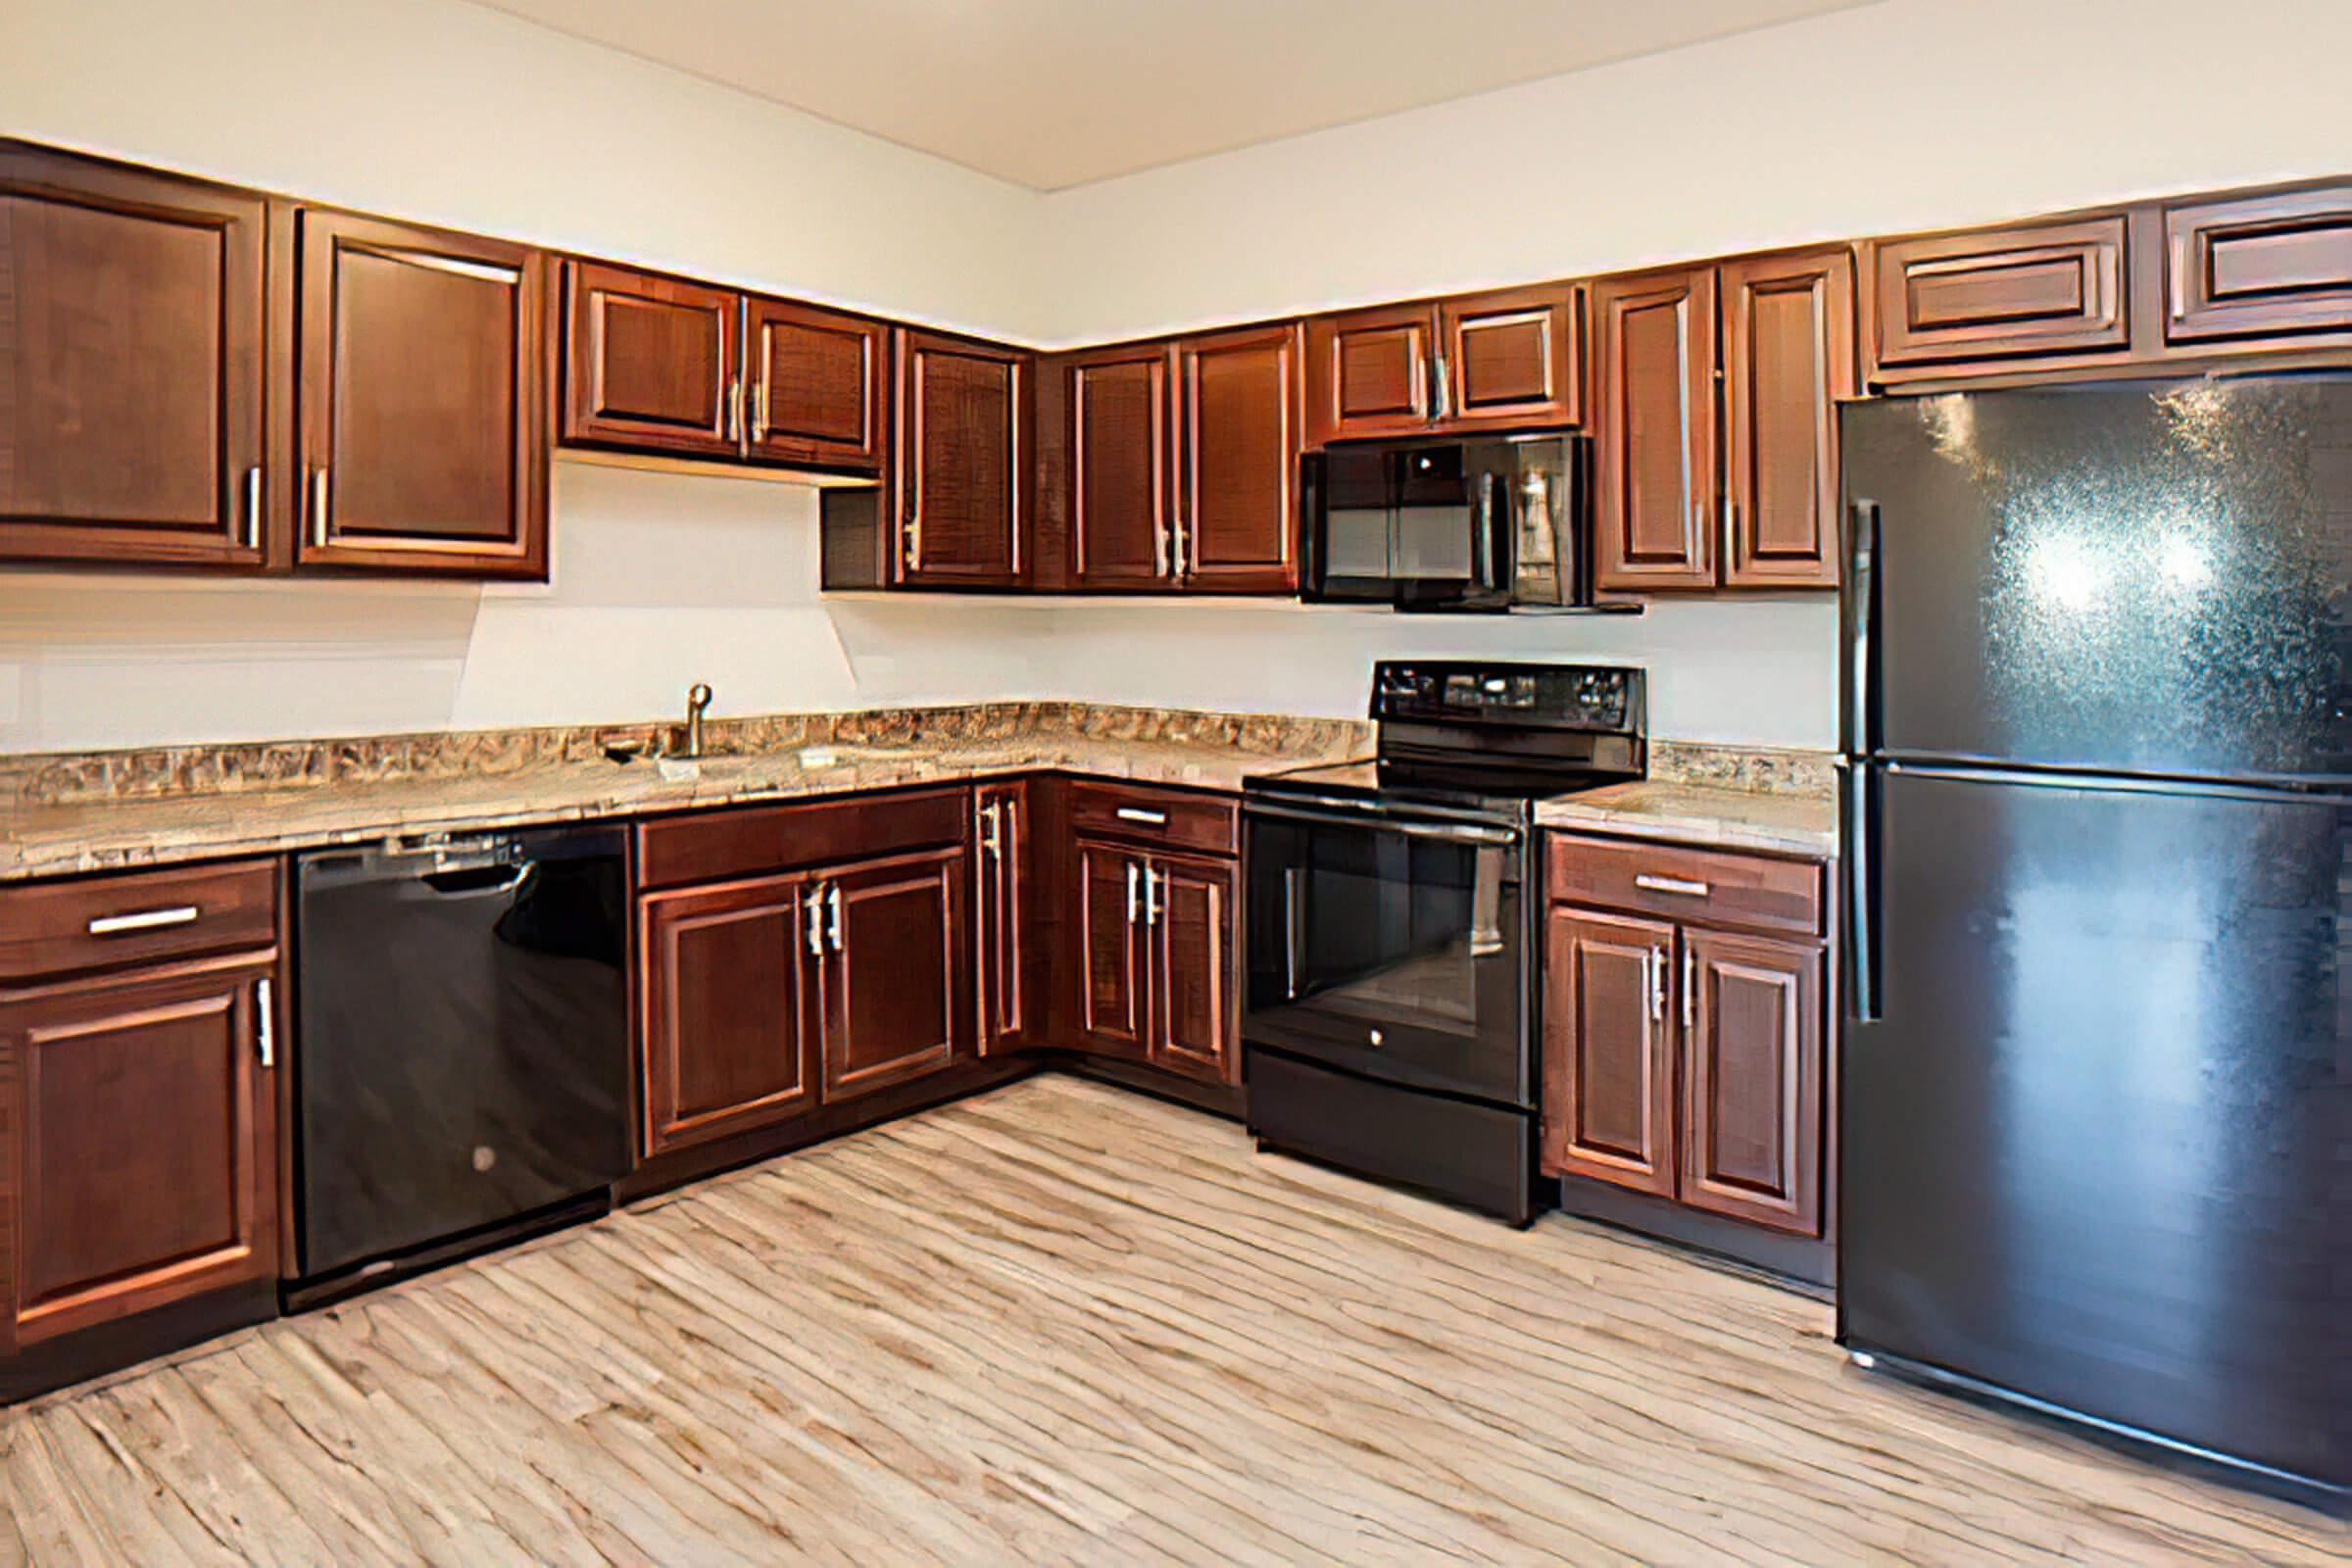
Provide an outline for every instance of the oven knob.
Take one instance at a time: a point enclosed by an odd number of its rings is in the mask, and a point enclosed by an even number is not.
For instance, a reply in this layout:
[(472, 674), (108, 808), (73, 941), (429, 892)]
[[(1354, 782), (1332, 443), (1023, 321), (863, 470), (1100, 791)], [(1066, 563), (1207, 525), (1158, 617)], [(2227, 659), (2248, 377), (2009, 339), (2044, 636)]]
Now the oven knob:
[(1374, 1028), (1369, 1031), (1369, 1043), (1373, 1048), (1378, 1048), (1384, 1045), (1385, 1038), (1383, 1032), (1379, 1028)]

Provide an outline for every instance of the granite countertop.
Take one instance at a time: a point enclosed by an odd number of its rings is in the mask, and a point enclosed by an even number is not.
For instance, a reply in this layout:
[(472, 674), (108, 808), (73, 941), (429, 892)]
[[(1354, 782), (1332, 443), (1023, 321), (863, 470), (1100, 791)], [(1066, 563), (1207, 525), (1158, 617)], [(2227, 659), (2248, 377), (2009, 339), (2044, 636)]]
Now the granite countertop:
[(1540, 802), (1535, 815), (1542, 826), (1721, 848), (1831, 858), (1838, 853), (1836, 800), (1820, 793), (1766, 793), (1706, 785), (1653, 780), (1606, 787)]
[(0, 837), (0, 881), (304, 849), (398, 834), (470, 830), (832, 795), (1052, 769), (1152, 783), (1235, 791), (1249, 774), (1353, 758), (1360, 747), (1306, 746), (1278, 755), (1222, 744), (1046, 732), (886, 745), (819, 745), (704, 759), (697, 778), (669, 781), (649, 761), (569, 760), (485, 774), (341, 782), (23, 806), (12, 809)]

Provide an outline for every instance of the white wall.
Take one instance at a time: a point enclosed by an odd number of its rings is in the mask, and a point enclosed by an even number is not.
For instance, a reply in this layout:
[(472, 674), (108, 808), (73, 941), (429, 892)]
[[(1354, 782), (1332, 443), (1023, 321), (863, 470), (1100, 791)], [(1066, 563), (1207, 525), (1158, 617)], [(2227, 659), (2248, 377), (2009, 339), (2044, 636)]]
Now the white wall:
[[(0, 0), (0, 130), (344, 202), (1046, 343), (1099, 338), (1817, 238), (1994, 219), (2145, 193), (2352, 171), (2342, 62), (2352, 57), (2352, 7), (2337, 0), (1899, 0), (1045, 197), (452, 0)], [(227, 582), (0, 572), (0, 751), (653, 716), (673, 710), (688, 680), (712, 680), (723, 711), (1039, 696), (1348, 714), (1360, 710), (1368, 660), (1392, 653), (1638, 659), (1652, 669), (1654, 729), (1673, 738), (1823, 746), (1832, 740), (1836, 611), (1824, 596), (1658, 606), (1639, 620), (1522, 618), (1498, 624), (1226, 604), (1023, 604), (818, 598), (811, 493), (750, 481), (621, 472), (559, 466), (555, 581), (547, 587)]]

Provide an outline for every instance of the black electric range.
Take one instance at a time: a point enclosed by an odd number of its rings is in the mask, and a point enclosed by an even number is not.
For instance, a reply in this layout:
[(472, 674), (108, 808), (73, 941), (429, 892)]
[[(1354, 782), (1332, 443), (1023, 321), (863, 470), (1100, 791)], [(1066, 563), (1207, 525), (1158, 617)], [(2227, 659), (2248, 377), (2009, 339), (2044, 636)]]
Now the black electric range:
[(1260, 1146), (1417, 1188), (1525, 1225), (1538, 1209), (1536, 1155), (1541, 1102), (1535, 1035), (1540, 876), (1534, 849), (1533, 803), (1549, 796), (1645, 776), (1646, 724), (1643, 671), (1630, 667), (1418, 661), (1376, 664), (1370, 711), (1379, 726), (1375, 759), (1260, 776), (1244, 784), (1246, 971), (1242, 1031), (1250, 1129)]

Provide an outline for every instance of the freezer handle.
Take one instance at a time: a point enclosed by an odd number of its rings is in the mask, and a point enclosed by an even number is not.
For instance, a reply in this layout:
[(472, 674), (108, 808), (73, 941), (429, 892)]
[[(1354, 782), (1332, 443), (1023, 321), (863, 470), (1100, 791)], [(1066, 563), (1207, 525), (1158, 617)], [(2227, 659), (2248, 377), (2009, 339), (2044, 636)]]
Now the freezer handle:
[(1868, 755), (1878, 742), (1873, 644), (1878, 616), (1878, 597), (1875, 571), (1881, 509), (1876, 501), (1856, 500), (1849, 504), (1847, 601), (1845, 612), (1847, 684), (1844, 705), (1843, 749), (1848, 757), (1858, 759)]
[(1840, 862), (1845, 877), (1843, 912), (1848, 1018), (1857, 1023), (1877, 1022), (1881, 1017), (1877, 937), (1879, 916), (1875, 871), (1878, 825), (1878, 781), (1872, 768), (1850, 764), (1841, 773), (1841, 803), (1844, 818)]

